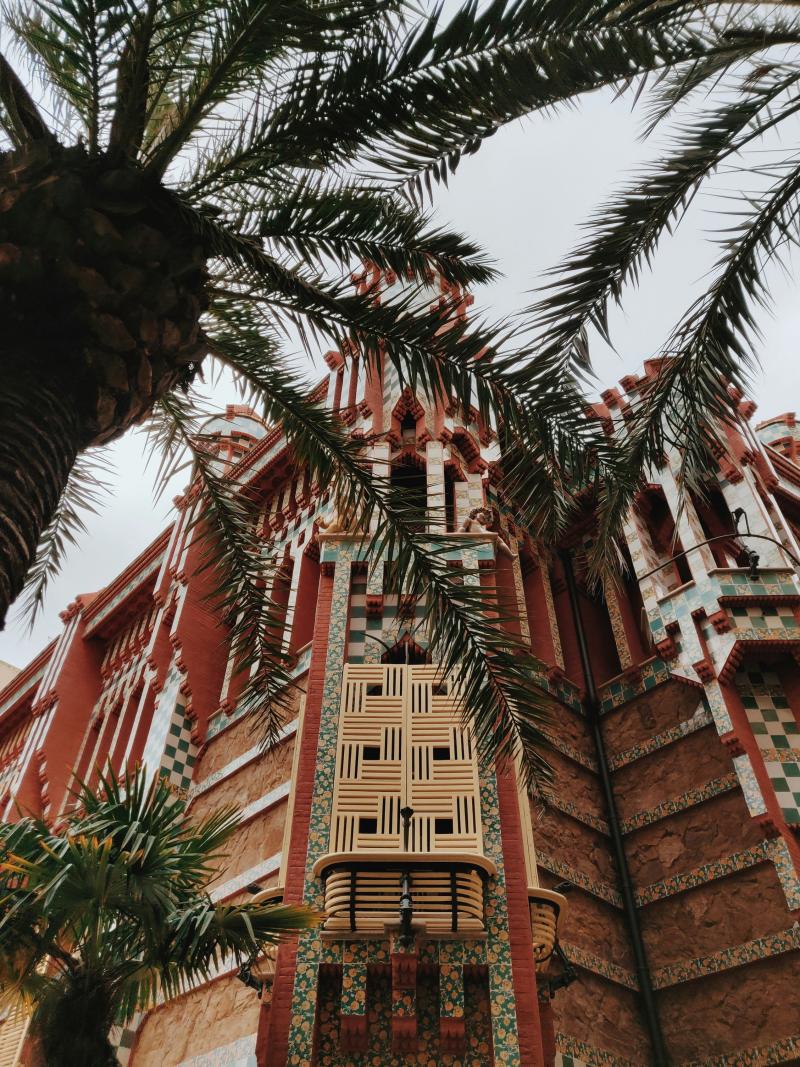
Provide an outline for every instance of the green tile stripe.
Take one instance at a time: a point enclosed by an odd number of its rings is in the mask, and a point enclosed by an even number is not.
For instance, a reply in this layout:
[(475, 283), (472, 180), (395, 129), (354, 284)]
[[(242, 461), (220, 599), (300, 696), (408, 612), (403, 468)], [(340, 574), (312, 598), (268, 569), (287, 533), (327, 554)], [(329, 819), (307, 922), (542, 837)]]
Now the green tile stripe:
[(539, 794), (545, 806), (550, 806), (601, 833), (609, 835), (610, 831), (608, 822), (600, 817), (582, 809), (571, 801), (564, 799), (551, 790), (541, 789)]
[(548, 853), (536, 848), (536, 864), (551, 873), (569, 881), (574, 885), (616, 907), (622, 908), (622, 898), (620, 893), (612, 887), (610, 883), (599, 879), (593, 879), (568, 864), (556, 859)]
[(800, 949), (800, 926), (792, 926), (786, 930), (687, 961), (678, 962), (656, 969), (652, 975), (654, 989), (661, 989), (673, 986), (690, 980), (725, 971), (763, 959), (769, 958)]
[(770, 860), (770, 843), (766, 841), (752, 848), (732, 854), (722, 860), (704, 864), (687, 872), (674, 875), (666, 879), (655, 882), (636, 892), (635, 897), (637, 906), (643, 906), (711, 882), (737, 872), (748, 869)]
[(635, 991), (639, 988), (635, 974), (629, 970), (589, 952), (578, 946), (560, 940), (559, 944), (564, 953), (573, 964)]
[(713, 718), (709, 710), (701, 707), (693, 717), (642, 742), (620, 752), (609, 759), (610, 770), (617, 770), (692, 734), (697, 731), (713, 724)]
[(737, 788), (739, 784), (735, 772), (712, 780), (702, 786), (662, 802), (653, 808), (641, 811), (621, 821), (620, 827), (623, 834), (627, 834), (704, 802), (716, 796)]
[(703, 1059), (684, 1063), (681, 1067), (762, 1067), (767, 1064), (771, 1065), (795, 1061), (800, 1058), (800, 1035), (784, 1038), (767, 1045)]
[[(555, 1036), (556, 1051), (563, 1057), (580, 1060), (598, 1067), (645, 1067), (642, 1063), (630, 1060), (605, 1050), (596, 1047), (560, 1031), (556, 1031)], [(566, 1058), (562, 1067), (568, 1067)]]

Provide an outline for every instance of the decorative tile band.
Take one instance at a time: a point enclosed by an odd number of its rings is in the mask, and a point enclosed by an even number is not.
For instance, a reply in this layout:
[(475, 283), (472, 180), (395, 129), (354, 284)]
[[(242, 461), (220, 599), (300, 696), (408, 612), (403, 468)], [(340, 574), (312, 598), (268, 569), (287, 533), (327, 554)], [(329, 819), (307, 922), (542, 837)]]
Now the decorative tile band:
[(662, 802), (653, 808), (641, 811), (621, 821), (620, 826), (623, 833), (630, 833), (662, 819), (685, 810), (738, 787), (739, 783), (735, 772), (709, 781), (703, 786), (686, 792), (678, 796)]
[(279, 852), (243, 872), (212, 890), (210, 895), (214, 902), (224, 900), (251, 884), (257, 883), (259, 879), (268, 876), (280, 868), (283, 853)]
[(240, 811), (240, 825), (269, 809), (288, 797), (291, 789), (291, 781), (288, 780), (267, 793), (248, 804)]
[(661, 989), (673, 986), (690, 980), (725, 971), (750, 963), (800, 949), (800, 926), (795, 925), (783, 931), (687, 961), (674, 963), (655, 970), (652, 975), (654, 988)]
[(749, 756), (745, 754), (734, 757), (733, 762), (751, 818), (766, 813), (766, 805)]
[(596, 773), (598, 772), (598, 765), (595, 758), (583, 752), (568, 742), (555, 735), (548, 733), (547, 738), (548, 743), (554, 749), (575, 762)]
[(620, 752), (609, 759), (610, 770), (617, 770), (632, 763), (641, 758), (667, 746), (713, 723), (713, 718), (710, 711), (701, 705), (691, 718), (638, 744)]
[(253, 1034), (239, 1039), (229, 1044), (180, 1062), (176, 1067), (256, 1067), (256, 1041), (257, 1035)]
[(792, 1037), (783, 1038), (766, 1046), (761, 1046), (701, 1060), (696, 1060), (683, 1064), (682, 1067), (762, 1067), (767, 1064), (772, 1065), (790, 1062), (794, 1062), (800, 1058), (800, 1034)]
[(574, 964), (628, 988), (634, 991), (638, 991), (638, 982), (634, 973), (610, 961), (601, 958), (575, 945), (560, 941), (560, 946), (567, 958)]
[(768, 849), (770, 858), (775, 866), (778, 877), (786, 897), (787, 905), (790, 910), (800, 909), (800, 878), (796, 869), (785, 840), (779, 837), (768, 842)]
[(705, 864), (691, 870), (651, 884), (638, 891), (635, 895), (637, 906), (643, 906), (755, 866), (770, 860), (770, 842), (763, 842), (752, 848), (732, 854), (722, 860)]
[(787, 763), (800, 763), (800, 748), (792, 747), (787, 749), (766, 747), (759, 747), (759, 751), (762, 757), (766, 761), (773, 761)]
[(637, 678), (625, 677), (616, 679), (600, 687), (601, 713), (608, 712), (670, 680), (671, 674), (668, 665), (658, 657), (640, 665)]
[(562, 1032), (558, 1030), (555, 1035), (555, 1042), (557, 1051), (556, 1062), (557, 1067), (578, 1067), (583, 1064), (590, 1065), (594, 1067), (643, 1067), (643, 1065), (619, 1056), (606, 1050), (595, 1047)]
[[(267, 750), (261, 745), (255, 745), (193, 786), (190, 791), (190, 801), (212, 788), (258, 758), (266, 754)], [(298, 720), (296, 719), (282, 728), (277, 740), (279, 743), (294, 735), (297, 730)]]
[(622, 895), (608, 883), (598, 879), (592, 879), (568, 864), (558, 860), (540, 849), (536, 849), (536, 863), (549, 872), (569, 881), (574, 885), (616, 907), (622, 908)]
[(582, 809), (571, 801), (564, 799), (555, 793), (547, 789), (540, 789), (539, 794), (544, 804), (550, 806), (601, 833), (609, 836), (610, 832), (608, 821)]

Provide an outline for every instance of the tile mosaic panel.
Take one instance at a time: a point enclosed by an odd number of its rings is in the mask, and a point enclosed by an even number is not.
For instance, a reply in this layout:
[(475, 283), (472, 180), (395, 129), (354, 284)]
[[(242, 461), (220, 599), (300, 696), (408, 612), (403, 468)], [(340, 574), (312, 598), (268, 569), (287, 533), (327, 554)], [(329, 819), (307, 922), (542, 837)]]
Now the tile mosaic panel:
[(182, 676), (174, 662), (169, 669), (153, 715), (143, 753), (142, 762), (148, 775), (154, 775), (156, 771), (177, 789), (188, 790), (191, 785), (194, 765), (197, 757), (197, 748), (192, 739), (192, 726), (186, 715), (183, 700), (180, 694)]
[(342, 964), (342, 975), (340, 1009), (341, 1015), (365, 1015), (367, 1007), (367, 964), (360, 962), (347, 962)]
[(451, 1018), (464, 1018), (464, 944), (457, 942), (442, 942), (439, 946), (439, 997), (440, 1013), (442, 1017)]
[[(435, 971), (420, 976), (418, 984), (417, 1008), (419, 1051), (415, 1054), (391, 1054), (391, 981), (388, 969), (383, 974), (371, 973), (368, 980), (367, 1030), (369, 1047), (365, 1054), (343, 1054), (339, 1047), (338, 993), (337, 978), (330, 974), (320, 978), (318, 1056), (314, 1062), (320, 1067), (412, 1067), (487, 1067), (492, 1061), (491, 1011), (485, 979), (468, 978), (465, 982), (464, 1009), (466, 1029), (466, 1050), (463, 1057), (440, 1053), (438, 1040), (441, 996)], [(502, 1062), (502, 1049), (494, 1046), (494, 1063)]]

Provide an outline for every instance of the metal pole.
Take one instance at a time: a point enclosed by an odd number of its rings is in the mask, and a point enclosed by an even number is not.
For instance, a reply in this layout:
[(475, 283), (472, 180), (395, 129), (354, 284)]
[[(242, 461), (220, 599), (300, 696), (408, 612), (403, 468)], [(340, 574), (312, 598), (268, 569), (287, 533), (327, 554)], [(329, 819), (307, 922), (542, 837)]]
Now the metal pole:
[(623, 905), (633, 952), (645, 1019), (652, 1049), (654, 1067), (668, 1067), (668, 1060), (656, 1005), (651, 976), (640, 928), (634, 893), (623, 842), (605, 747), (600, 724), (600, 704), (590, 660), (585, 631), (581, 615), (571, 557), (568, 552), (562, 551), (560, 555), (564, 569), (567, 589), (577, 637), (585, 683), (586, 697), (583, 703), (593, 735), (602, 788), (607, 806), (609, 825), (615, 859), (620, 878)]

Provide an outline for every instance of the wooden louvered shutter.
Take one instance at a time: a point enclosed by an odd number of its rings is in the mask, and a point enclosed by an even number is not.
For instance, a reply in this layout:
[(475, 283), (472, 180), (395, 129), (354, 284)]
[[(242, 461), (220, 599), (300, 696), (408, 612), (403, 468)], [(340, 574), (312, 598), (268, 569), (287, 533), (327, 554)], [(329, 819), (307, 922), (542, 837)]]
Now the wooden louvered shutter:
[(29, 1017), (22, 1007), (10, 1009), (5, 1017), (0, 1022), (0, 1067), (17, 1067), (29, 1021)]
[(409, 806), (415, 811), (410, 826), (408, 851), (424, 854), (463, 852), (479, 855), (482, 851), (477, 760), (470, 732), (462, 723), (452, 680), (442, 679), (435, 665), (347, 664), (344, 669), (330, 844), (331, 853), (403, 851), (401, 808)]

